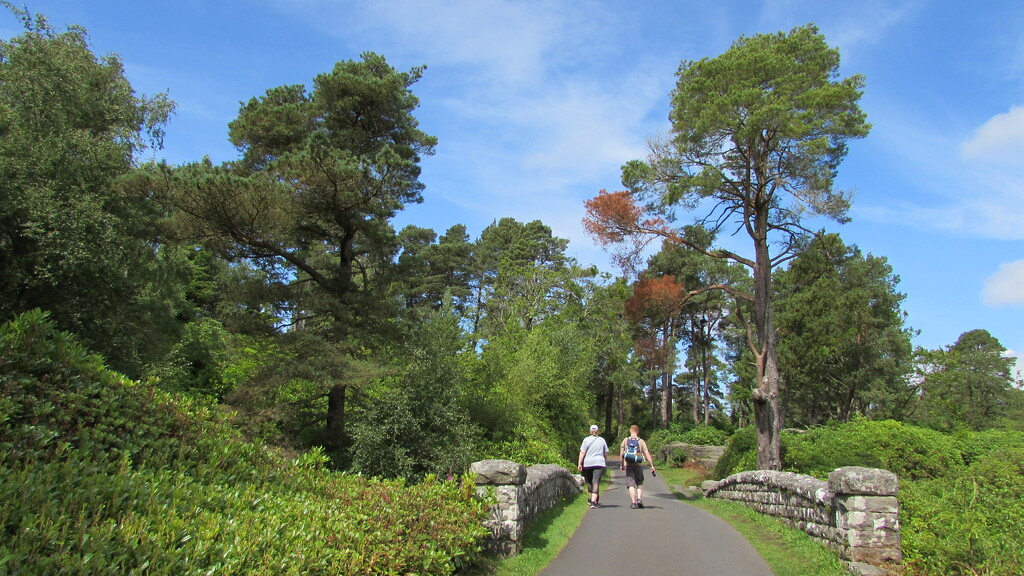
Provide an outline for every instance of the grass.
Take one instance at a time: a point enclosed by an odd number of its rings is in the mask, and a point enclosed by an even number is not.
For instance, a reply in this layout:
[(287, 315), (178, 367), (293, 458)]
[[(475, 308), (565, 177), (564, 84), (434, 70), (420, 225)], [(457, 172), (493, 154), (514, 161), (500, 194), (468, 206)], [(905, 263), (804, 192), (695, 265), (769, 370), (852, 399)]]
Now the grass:
[(682, 486), (699, 485), (706, 477), (699, 471), (687, 468), (664, 468), (659, 471), (668, 485), (678, 497), (715, 515), (729, 523), (746, 538), (767, 563), (775, 575), (784, 576), (848, 576), (848, 572), (840, 559), (834, 553), (799, 530), (788, 526), (773, 518), (754, 511), (736, 502), (714, 499), (690, 498), (677, 491)]

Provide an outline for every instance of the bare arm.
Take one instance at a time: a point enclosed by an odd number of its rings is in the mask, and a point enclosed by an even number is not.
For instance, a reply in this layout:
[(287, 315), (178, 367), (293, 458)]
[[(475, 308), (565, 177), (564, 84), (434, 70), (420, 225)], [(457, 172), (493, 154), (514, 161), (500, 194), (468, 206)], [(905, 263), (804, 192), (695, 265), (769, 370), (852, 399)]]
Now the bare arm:
[(645, 441), (641, 440), (641, 447), (643, 452), (647, 459), (650, 464), (651, 470), (654, 471), (655, 469), (654, 462), (652, 457), (648, 449), (648, 447)]

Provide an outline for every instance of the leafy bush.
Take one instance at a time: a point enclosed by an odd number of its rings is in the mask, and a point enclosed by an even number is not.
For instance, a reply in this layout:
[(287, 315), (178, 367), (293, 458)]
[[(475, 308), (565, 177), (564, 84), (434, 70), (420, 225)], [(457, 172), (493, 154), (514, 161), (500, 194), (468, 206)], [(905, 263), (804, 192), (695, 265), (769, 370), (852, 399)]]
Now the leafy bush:
[(429, 473), (440, 475), (459, 475), (468, 469), (475, 455), (475, 439), (478, 434), (471, 423), (466, 403), (461, 393), (467, 386), (468, 376), (459, 358), (466, 345), (456, 316), (448, 310), (434, 311), (412, 331), (408, 343), (395, 355), (399, 360), (395, 375), (380, 379), (369, 395), (366, 408), (359, 413), (353, 426), (352, 470), (373, 476), (418, 479)]
[(30, 313), (0, 327), (0, 526), (0, 573), (23, 574), (362, 574), (449, 574), (478, 554), (487, 504), (477, 499), (471, 478), (450, 482), (430, 477), (412, 487), (401, 481), (378, 481), (323, 470), (323, 454), (310, 454), (291, 463), (262, 446), (245, 442), (211, 407), (169, 395), (106, 370), (98, 357), (88, 354), (66, 334), (55, 332), (43, 313)]
[(713, 426), (705, 425), (699, 425), (682, 434), (682, 442), (695, 445), (712, 446), (721, 446), (725, 444), (728, 436), (725, 432)]
[(1024, 549), (1019, 544), (1024, 541), (1024, 444), (1016, 448), (996, 450), (980, 457), (960, 474), (945, 478), (901, 483), (901, 518), (904, 554), (911, 573), (925, 575), (965, 575), (1010, 576), (1024, 573)]
[(961, 453), (965, 464), (970, 464), (982, 457), (996, 451), (1024, 447), (1024, 432), (1012, 430), (986, 430), (982, 431), (961, 431), (954, 434), (953, 439)]
[(691, 426), (684, 431), (682, 431), (675, 427), (671, 429), (659, 429), (652, 432), (646, 440), (649, 450), (656, 459), (658, 452), (666, 445), (673, 443), (683, 443), (704, 446), (719, 446), (724, 445), (728, 437), (727, 433), (713, 426), (700, 424)]
[(557, 446), (534, 438), (521, 437), (513, 440), (487, 444), (481, 448), (480, 459), (505, 459), (528, 466), (536, 464), (557, 464), (571, 471), (576, 469), (576, 463), (570, 461), (559, 451)]
[(802, 434), (783, 433), (783, 465), (785, 469), (823, 478), (836, 468), (847, 466), (862, 466), (886, 469), (895, 473), (902, 479), (924, 479), (944, 476), (962, 468), (963, 458), (953, 439), (939, 432), (894, 421), (872, 421), (861, 418), (847, 423), (833, 423)]
[(756, 429), (752, 426), (737, 430), (727, 439), (725, 451), (712, 472), (713, 478), (722, 479), (734, 473), (756, 468)]
[[(645, 440), (652, 455), (656, 455), (665, 445), (675, 442), (682, 442), (682, 433), (667, 429), (657, 429), (646, 436)], [(615, 445), (615, 451), (617, 451), (622, 439), (618, 439)], [(623, 438), (630, 436), (628, 430)], [(644, 437), (643, 432), (640, 437)]]

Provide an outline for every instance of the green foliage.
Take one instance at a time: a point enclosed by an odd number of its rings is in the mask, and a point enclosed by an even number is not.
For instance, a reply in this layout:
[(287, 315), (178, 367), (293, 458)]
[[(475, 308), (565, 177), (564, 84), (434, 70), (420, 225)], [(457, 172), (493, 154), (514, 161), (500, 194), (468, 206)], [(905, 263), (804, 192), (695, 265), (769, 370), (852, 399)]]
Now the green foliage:
[(757, 449), (756, 430), (752, 425), (737, 430), (727, 439), (725, 451), (717, 463), (712, 473), (713, 478), (721, 479), (737, 472), (756, 468), (756, 455)]
[(570, 470), (575, 468), (574, 461), (562, 451), (559, 450), (559, 446), (549, 441), (535, 430), (522, 426), (512, 431), (512, 439), (499, 442), (492, 442), (481, 447), (480, 452), (482, 458), (494, 458), (510, 460), (528, 466), (536, 464), (558, 464)]
[(1009, 576), (1024, 573), (1024, 549), (1019, 545), (1024, 539), (1024, 443), (1018, 442), (1016, 448), (998, 449), (980, 457), (964, 470), (944, 478), (901, 484), (901, 506), (902, 542), (907, 564), (912, 574), (933, 575), (964, 575)]
[(787, 433), (783, 439), (785, 468), (822, 478), (837, 468), (845, 466), (861, 466), (886, 469), (895, 473), (902, 479), (926, 479), (943, 477), (964, 467), (962, 455), (953, 439), (939, 432), (894, 421), (874, 421), (858, 418), (847, 424), (834, 423), (802, 433)]
[(862, 254), (856, 246), (846, 246), (837, 234), (823, 234), (814, 238), (786, 270), (775, 274), (776, 304), (775, 325), (779, 334), (780, 369), (785, 375), (787, 422), (794, 426), (811, 426), (833, 419), (846, 421), (857, 412), (876, 418), (903, 418), (913, 395), (906, 385), (906, 378), (912, 371), (911, 330), (904, 328), (905, 315), (900, 307), (905, 296), (895, 291), (898, 280), (885, 258)]
[(142, 365), (163, 355), (176, 337), (175, 315), (186, 307), (176, 278), (188, 266), (173, 250), (162, 245), (154, 230), (161, 213), (151, 201), (126, 194), (116, 181), (132, 169), (136, 155), (149, 145), (160, 147), (163, 126), (174, 105), (164, 94), (149, 98), (135, 95), (117, 55), (98, 57), (90, 51), (87, 31), (77, 26), (58, 34), (42, 16), (32, 16), (7, 1), (0, 3), (0, 11), (13, 13), (24, 25), (26, 33), (11, 39), (0, 39), (0, 265), (0, 320), (37, 308), (47, 310), (61, 329), (70, 331), (120, 369), (138, 374)]
[(709, 446), (719, 446), (724, 445), (728, 436), (725, 432), (713, 426), (705, 425), (699, 425), (682, 434), (682, 441), (689, 444)]
[(995, 451), (1013, 449), (1024, 446), (1024, 431), (1006, 430), (985, 430), (977, 432), (959, 431), (953, 434), (953, 438), (964, 459), (965, 464), (969, 465)]
[[(961, 431), (952, 435), (891, 421), (871, 421), (857, 419), (847, 424), (835, 423), (801, 434), (787, 433), (784, 440), (786, 466), (798, 472), (823, 477), (835, 467), (854, 465), (885, 468), (900, 476), (901, 536), (907, 574), (915, 576), (1007, 576), (1020, 574), (1024, 565), (1024, 553), (1019, 545), (1024, 539), (1024, 434), (1016, 431)], [(726, 453), (715, 470), (713, 477), (720, 478), (732, 473), (753, 468), (755, 448), (753, 430), (749, 428), (737, 431), (729, 440)]]
[(669, 429), (658, 429), (652, 432), (645, 440), (652, 455), (655, 456), (662, 447), (668, 444), (677, 442), (702, 446), (720, 446), (725, 445), (729, 435), (725, 432), (713, 426), (700, 424), (691, 427), (684, 431)]
[(418, 479), (429, 473), (444, 475), (457, 475), (467, 470), (475, 455), (475, 430), (471, 424), (463, 392), (468, 387), (468, 375), (459, 357), (467, 344), (455, 314), (449, 309), (432, 312), (415, 328), (408, 343), (395, 359), (400, 371), (398, 375), (383, 379), (370, 392), (368, 403), (353, 428), (352, 470), (372, 476)]
[(961, 426), (977, 430), (995, 427), (1006, 414), (1011, 404), (1014, 390), (1011, 372), (1012, 358), (1003, 356), (1006, 348), (987, 331), (978, 329), (963, 333), (954, 344), (945, 349), (921, 352), (921, 377), (919, 410), (913, 415), (916, 422), (939, 430), (952, 431)]
[(290, 462), (263, 447), (243, 441), (215, 410), (128, 380), (104, 368), (98, 356), (88, 354), (68, 334), (55, 331), (43, 313), (34, 312), (0, 327), (0, 522), (5, 536), (0, 548), (0, 573), (29, 574), (314, 574), (450, 574), (477, 555), (487, 504), (476, 498), (471, 477), (448, 483), (429, 476), (412, 487), (401, 481), (384, 482), (325, 471), (323, 452), (314, 452)]
[(185, 325), (181, 341), (173, 348), (164, 361), (149, 371), (149, 375), (160, 379), (159, 385), (165, 390), (206, 396), (220, 401), (259, 367), (260, 357), (253, 348), (235, 350), (235, 341), (244, 342), (245, 338), (241, 336), (235, 337), (226, 330), (220, 322), (209, 318), (202, 318), (197, 321)]
[[(479, 378), (482, 385), (472, 392), (474, 421), (480, 424), (493, 448), (522, 452), (534, 459), (552, 453), (561, 457), (547, 462), (572, 461), (578, 452), (581, 439), (586, 435), (589, 411), (593, 403), (593, 395), (589, 388), (589, 381), (595, 361), (592, 348), (587, 346), (578, 327), (553, 320), (536, 326), (528, 332), (513, 330), (490, 341), (484, 350)], [(500, 455), (484, 453), (485, 457), (496, 457)]]

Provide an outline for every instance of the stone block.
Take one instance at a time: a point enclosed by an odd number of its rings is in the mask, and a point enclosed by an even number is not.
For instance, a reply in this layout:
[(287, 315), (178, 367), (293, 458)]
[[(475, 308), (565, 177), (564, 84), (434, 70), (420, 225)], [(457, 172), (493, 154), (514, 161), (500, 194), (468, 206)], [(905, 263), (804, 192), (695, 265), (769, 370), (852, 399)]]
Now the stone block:
[(470, 469), (476, 476), (475, 483), (479, 485), (521, 485), (526, 482), (527, 470), (523, 465), (512, 461), (492, 459), (472, 463)]
[(852, 511), (869, 512), (892, 514), (898, 514), (899, 508), (899, 504), (897, 498), (893, 496), (841, 496), (836, 498), (836, 504), (837, 510), (841, 513), (847, 513)]
[(900, 527), (897, 513), (883, 513), (856, 511), (838, 515), (836, 521), (837, 527), (844, 530), (882, 530), (899, 531)]
[(837, 469), (830, 473), (828, 482), (830, 490), (837, 494), (854, 494), (888, 496), (896, 496), (898, 492), (898, 476), (890, 471), (880, 469), (850, 466)]
[(864, 547), (877, 548), (899, 548), (901, 541), (899, 532), (890, 530), (847, 530), (845, 541), (852, 548)]
[(857, 562), (880, 566), (899, 564), (902, 562), (902, 555), (899, 547), (889, 548), (867, 547), (851, 547), (846, 550), (846, 559), (852, 562)]

